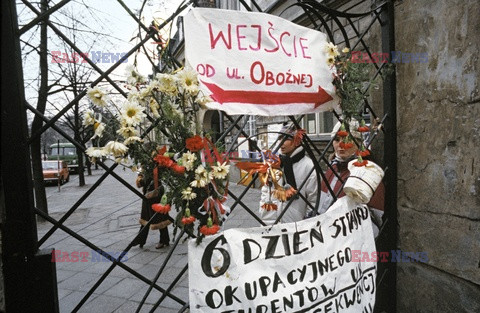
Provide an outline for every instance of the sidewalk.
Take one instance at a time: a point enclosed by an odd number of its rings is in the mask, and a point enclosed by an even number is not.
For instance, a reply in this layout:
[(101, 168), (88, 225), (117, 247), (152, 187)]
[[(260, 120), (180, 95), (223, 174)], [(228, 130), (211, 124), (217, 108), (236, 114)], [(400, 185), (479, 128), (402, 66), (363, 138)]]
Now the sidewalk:
[[(141, 200), (133, 192), (109, 175), (78, 207), (66, 221), (64, 225), (106, 252), (117, 254), (125, 249), (139, 230), (138, 218), (140, 214)], [(80, 256), (89, 255), (85, 258), (79, 257), (77, 262), (56, 262), (60, 312), (71, 312), (111, 265), (110, 261), (103, 260), (89, 247), (61, 230), (57, 230), (39, 249), (54, 248), (71, 256), (74, 251)], [(88, 299), (79, 312), (135, 312), (149, 287), (145, 282), (116, 265), (113, 270)], [(78, 175), (71, 176), (70, 182), (63, 185), (59, 192), (57, 186), (46, 186), (50, 217), (59, 220), (106, 172), (102, 169), (92, 171), (92, 176), (86, 176), (86, 185), (78, 188)], [(155, 277), (172, 247), (156, 251), (155, 246), (158, 241), (158, 231), (150, 231), (146, 245), (142, 249), (137, 246), (128, 251), (124, 264), (151, 280)], [(157, 282), (162, 288), (167, 288), (187, 263), (187, 242), (181, 240)], [(238, 204), (223, 225), (225, 229), (231, 228), (259, 226), (258, 222)], [(183, 301), (188, 303), (188, 272), (182, 276), (171, 293)], [(260, 194), (258, 189), (250, 189), (243, 199), (244, 204), (256, 213)], [(173, 299), (167, 297), (155, 312), (169, 313), (178, 312), (182, 305)], [(154, 289), (150, 294), (140, 312), (149, 312), (162, 293)], [(115, 172), (134, 187), (136, 173), (118, 166)], [(53, 226), (50, 222), (43, 221), (37, 223), (39, 240)], [(231, 181), (230, 189), (237, 197), (243, 192), (244, 188)], [(232, 205), (234, 201), (229, 197), (226, 205)], [(173, 241), (173, 226), (168, 227)]]

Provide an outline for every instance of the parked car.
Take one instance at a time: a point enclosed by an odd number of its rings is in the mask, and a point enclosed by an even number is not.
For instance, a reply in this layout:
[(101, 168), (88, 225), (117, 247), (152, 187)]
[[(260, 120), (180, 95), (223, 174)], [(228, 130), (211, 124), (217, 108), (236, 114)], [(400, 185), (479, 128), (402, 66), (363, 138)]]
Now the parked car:
[(67, 163), (66, 161), (55, 161), (52, 160), (48, 161), (42, 161), (43, 177), (45, 182), (53, 182), (62, 184), (69, 181), (69, 175), (70, 175)]

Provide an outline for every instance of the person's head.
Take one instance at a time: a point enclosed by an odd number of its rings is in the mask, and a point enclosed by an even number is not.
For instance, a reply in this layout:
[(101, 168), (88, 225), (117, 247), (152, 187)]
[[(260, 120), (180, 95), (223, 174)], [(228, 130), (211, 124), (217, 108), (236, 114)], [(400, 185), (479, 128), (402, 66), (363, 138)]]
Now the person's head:
[(340, 144), (342, 140), (342, 137), (338, 136), (338, 132), (340, 128), (342, 123), (338, 122), (334, 127), (331, 133), (331, 137), (334, 138), (333, 143), (334, 151), (336, 157), (342, 160), (347, 160), (352, 157), (359, 148), (356, 143), (360, 144), (363, 141), (361, 133), (357, 130), (359, 126), (359, 122), (356, 119), (352, 118), (348, 126), (350, 134), (355, 139), (353, 142), (353, 146), (349, 148), (344, 147)]
[(284, 140), (283, 143), (280, 148), (282, 154), (289, 156), (300, 146), (301, 146), (301, 140), (295, 140), (294, 141), (297, 130), (297, 128), (292, 124), (289, 123), (284, 125), (280, 131), (279, 140)]

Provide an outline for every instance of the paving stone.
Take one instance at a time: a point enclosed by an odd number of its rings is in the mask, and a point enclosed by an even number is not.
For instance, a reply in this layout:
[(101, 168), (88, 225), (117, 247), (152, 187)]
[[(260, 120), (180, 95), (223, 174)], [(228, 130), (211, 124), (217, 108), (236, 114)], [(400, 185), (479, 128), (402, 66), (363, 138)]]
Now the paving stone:
[(126, 300), (122, 298), (115, 297), (102, 295), (99, 295), (92, 300), (87, 303), (78, 311), (82, 313), (101, 312), (115, 312), (117, 308), (118, 308), (126, 302)]
[(134, 295), (137, 290), (142, 287), (146, 285), (146, 283), (138, 279), (134, 278), (124, 278), (124, 279), (104, 292), (105, 295), (113, 296), (122, 298), (127, 299)]
[(60, 312), (63, 313), (70, 313), (76, 306), (86, 294), (86, 292), (76, 291), (71, 292), (71, 293), (59, 300), (59, 304)]
[(69, 278), (78, 273), (77, 271), (73, 271), (63, 270), (57, 268), (56, 274), (57, 278), (57, 282), (61, 282)]
[[(123, 251), (139, 231), (138, 220), (140, 212), (140, 202), (133, 193), (111, 178), (107, 178), (95, 192), (81, 204), (84, 222), (66, 224), (81, 236), (108, 252)], [(88, 262), (57, 262), (58, 287), (60, 300), (61, 312), (70, 312), (110, 266), (111, 262), (92, 262), (92, 249), (61, 230), (57, 230), (44, 244), (41, 248), (52, 247), (64, 251), (89, 251)], [(93, 293), (80, 312), (134, 312), (148, 289), (149, 285), (117, 265)], [(148, 279), (153, 279), (173, 247), (173, 241), (168, 249), (155, 250), (159, 233), (150, 231), (144, 248), (132, 247), (128, 253), (124, 264), (143, 275)], [(86, 187), (69, 186), (60, 193), (51, 190), (47, 191), (52, 209), (59, 219), (70, 208), (64, 202), (72, 203), (81, 197), (100, 176), (104, 170), (97, 170), (92, 177), (86, 177), (87, 183)], [(157, 284), (166, 289), (187, 263), (188, 255), (188, 242), (182, 238), (167, 264)], [(247, 215), (242, 207), (236, 207), (225, 224), (225, 228), (259, 224), (252, 217)], [(173, 288), (172, 293), (184, 301), (188, 302), (188, 273), (185, 273)], [(167, 297), (155, 311), (164, 313), (177, 312), (183, 306)], [(248, 207), (256, 208), (259, 190), (250, 190), (244, 199)], [(154, 289), (141, 312), (149, 311), (160, 296), (160, 292)], [(51, 228), (51, 223), (41, 221), (38, 225), (38, 232), (40, 237)], [(121, 171), (117, 173), (133, 184), (135, 180), (135, 174)], [(240, 194), (244, 187), (235, 185), (230, 188), (235, 194)], [(171, 239), (176, 240), (173, 236), (173, 227), (169, 227)], [(227, 203), (233, 203), (231, 198)]]
[(95, 283), (100, 277), (100, 275), (83, 272), (79, 272), (58, 284), (58, 288), (61, 289), (66, 288), (64, 289), (83, 291), (87, 292)]
[[(115, 310), (115, 313), (129, 313), (136, 312), (137, 309), (140, 303), (141, 302), (127, 301), (121, 306)], [(144, 303), (141, 308), (140, 313), (145, 313), (150, 312), (150, 311), (153, 307), (153, 305), (151, 304)], [(163, 312), (165, 311), (160, 311), (158, 308), (157, 312)]]

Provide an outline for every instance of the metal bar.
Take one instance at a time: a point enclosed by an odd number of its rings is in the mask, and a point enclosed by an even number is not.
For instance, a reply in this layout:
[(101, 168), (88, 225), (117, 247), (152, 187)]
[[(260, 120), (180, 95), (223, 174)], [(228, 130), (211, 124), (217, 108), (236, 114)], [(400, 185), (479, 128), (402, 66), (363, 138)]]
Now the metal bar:
[[(66, 112), (78, 101), (86, 94), (86, 90), (84, 90), (76, 97), (66, 106), (53, 117), (50, 122), (46, 124), (30, 138), (29, 143), (35, 138), (40, 135)], [(121, 89), (110, 79), (108, 75), (122, 63), (119, 61), (110, 67), (107, 71), (103, 72), (98, 68), (97, 72), (101, 73), (100, 77), (95, 80), (91, 85), (92, 87), (99, 83), (103, 78), (107, 79), (112, 86), (119, 90), (122, 95), (126, 96), (125, 92)], [(80, 53), (82, 52), (72, 43), (71, 43), (69, 39), (51, 23), (47, 22), (50, 27), (75, 50)], [(133, 53), (153, 36), (153, 33), (149, 33), (151, 34), (142, 40), (126, 54), (126, 57), (130, 56)], [(175, 17), (171, 16), (165, 20), (158, 28), (162, 28)], [(39, 14), (37, 10), (30, 4), (26, 4), (33, 11)], [(85, 59), (95, 68), (97, 66), (88, 58)], [(180, 12), (187, 7), (185, 6), (181, 8)]]
[(162, 295), (160, 298), (154, 305), (150, 311), (150, 312), (154, 312), (165, 298), (167, 293), (169, 293), (172, 288), (173, 290), (173, 287), (180, 279), (185, 273), (186, 272), (188, 268), (188, 264), (184, 266), (184, 267), (171, 284)]
[[(385, 216), (390, 222), (388, 226), (384, 230), (386, 233), (384, 242), (380, 245), (379, 250), (384, 250), (388, 251), (396, 249), (398, 240), (397, 223), (397, 157), (397, 133), (396, 77), (395, 73), (384, 78), (383, 89), (384, 113), (388, 115), (384, 125), (385, 129), (384, 138), (384, 152), (383, 159), (385, 166), (388, 170), (385, 174), (384, 180), (385, 186)], [(384, 277), (387, 282), (382, 290), (378, 290), (377, 297), (381, 302), (385, 302), (385, 310), (388, 312), (396, 312), (396, 304), (397, 300), (396, 289), (397, 270), (395, 262), (389, 262), (384, 265), (388, 271), (388, 277)], [(389, 0), (381, 14), (381, 19), (382, 51), (385, 52), (395, 51), (394, 12), (394, 1)]]
[[(29, 30), (31, 28), (49, 16), (69, 2), (72, 0), (62, 0), (62, 1), (58, 3), (51, 8), (49, 10), (42, 13), (35, 18), (27, 24), (22, 27), (18, 32), (19, 37)], [(25, 1), (27, 0), (22, 0), (23, 3), (27, 2)]]
[(162, 264), (148, 289), (144, 296), (140, 302), (139, 306), (137, 308), (136, 313), (140, 312), (141, 309), (146, 300), (153, 288), (153, 286), (157, 281), (161, 274), (165, 268), (167, 263), (170, 259), (173, 253), (173, 252), (178, 245), (178, 244), (185, 233), (185, 229), (182, 229), (182, 231), (179, 235), (171, 249), (170, 249), (168, 254), (165, 259), (165, 260)]
[(254, 182), (256, 178), (256, 176), (255, 176), (239, 197), (238, 197), (229, 190), (228, 193), (235, 201), (233, 205), (231, 207), (231, 211), (232, 213), (237, 204), (239, 204), (255, 219), (263, 226), (265, 226), (266, 225), (264, 221), (259, 218), (256, 214), (251, 211), (251, 209), (246, 206), (241, 200), (246, 193)]
[(223, 140), (226, 136), (227, 134), (231, 132), (231, 130), (235, 127), (236, 123), (238, 123), (243, 116), (244, 115), (239, 115), (236, 120), (237, 121), (233, 121), (231, 117), (229, 115), (225, 114), (225, 118), (226, 116), (232, 123), (219, 138), (217, 141)]
[[(74, 231), (67, 227), (63, 225), (59, 225), (59, 228), (84, 244), (89, 247), (96, 251), (101, 251), (105, 253), (104, 251), (86, 239), (79, 235)], [(122, 262), (114, 261), (114, 263), (126, 271), (148, 284), (151, 284), (151, 280), (140, 274), (123, 263)], [(41, 211), (34, 207), (34, 212), (42, 217), (46, 220), (53, 224), (58, 223), (58, 222), (47, 214)], [(171, 298), (182, 305), (186, 302), (179, 298), (174, 295), (170, 294)], [(155, 289), (163, 293), (165, 292), (165, 289), (155, 284)]]
[[(360, 42), (361, 42), (365, 50), (371, 59), (371, 55), (372, 55), (368, 47), (365, 43), (363, 39), (363, 35), (359, 36), (360, 34), (354, 25), (353, 21), (349, 18), (347, 18), (347, 20), (349, 23), (351, 27), (359, 39), (352, 49)], [(374, 18), (369, 25), (365, 31), (364, 34), (368, 32), (373, 25), (376, 19)], [(377, 70), (379, 69), (377, 64), (375, 63), (373, 63)]]
[(148, 32), (148, 29), (137, 17), (125, 4), (122, 0), (117, 0), (119, 3), (136, 22), (138, 24), (147, 32)]

